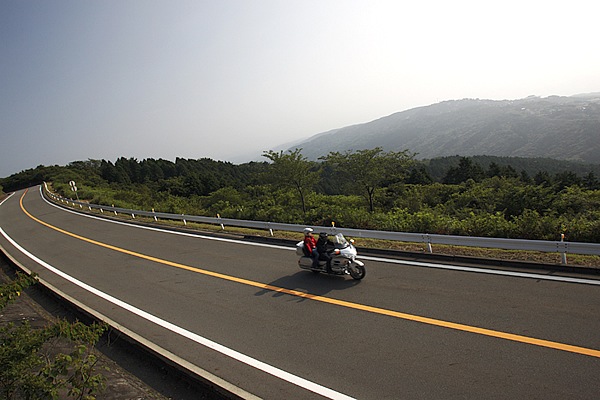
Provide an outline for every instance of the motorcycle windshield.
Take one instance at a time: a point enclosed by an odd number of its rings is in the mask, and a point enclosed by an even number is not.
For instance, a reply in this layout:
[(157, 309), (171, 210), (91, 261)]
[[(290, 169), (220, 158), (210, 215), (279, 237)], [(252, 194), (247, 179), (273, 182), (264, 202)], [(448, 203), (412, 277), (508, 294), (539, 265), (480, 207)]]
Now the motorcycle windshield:
[(342, 233), (339, 233), (335, 235), (333, 242), (335, 243), (335, 247), (338, 248), (345, 248), (349, 246), (349, 243), (343, 235)]

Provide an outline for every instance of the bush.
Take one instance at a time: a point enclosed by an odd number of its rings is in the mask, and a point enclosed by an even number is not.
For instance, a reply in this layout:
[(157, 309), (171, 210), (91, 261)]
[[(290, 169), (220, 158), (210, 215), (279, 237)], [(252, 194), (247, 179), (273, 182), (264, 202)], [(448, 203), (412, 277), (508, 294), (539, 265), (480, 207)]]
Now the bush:
[[(92, 351), (95, 344), (106, 329), (104, 325), (93, 324), (89, 327), (80, 322), (72, 323), (62, 320), (40, 329), (33, 329), (27, 321), (20, 324), (8, 323), (0, 326), (0, 396), (5, 399), (52, 399), (68, 397), (91, 400), (105, 388), (104, 377), (94, 372), (98, 360)], [(23, 289), (35, 283), (36, 278), (18, 274), (17, 279), (8, 284), (0, 285), (0, 310), (18, 298)], [(72, 351), (67, 354), (60, 353), (56, 354), (51, 351), (59, 341), (69, 340)]]

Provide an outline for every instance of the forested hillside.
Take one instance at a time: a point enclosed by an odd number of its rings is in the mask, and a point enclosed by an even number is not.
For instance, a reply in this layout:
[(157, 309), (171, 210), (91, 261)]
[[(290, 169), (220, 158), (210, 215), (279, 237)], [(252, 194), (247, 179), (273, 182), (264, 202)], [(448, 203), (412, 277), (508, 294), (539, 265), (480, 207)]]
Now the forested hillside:
[(570, 169), (574, 165), (547, 159), (476, 158), (454, 157), (418, 161), (408, 152), (387, 152), (376, 148), (357, 152), (331, 153), (320, 162), (309, 161), (300, 150), (289, 152), (265, 152), (265, 161), (237, 165), (208, 159), (192, 160), (186, 159), (166, 160), (121, 158), (114, 162), (103, 160), (78, 161), (65, 166), (40, 166), (0, 180), (3, 191), (12, 191), (48, 181), (62, 196), (75, 197), (67, 182), (74, 180), (77, 184), (79, 198), (93, 203), (138, 209), (212, 216), (219, 214), (224, 217), (328, 226), (335, 220), (336, 226), (425, 233), (557, 240), (563, 232), (570, 241), (600, 242), (600, 189), (598, 166), (577, 164), (577, 172)]
[(485, 155), (505, 157), (546, 157), (557, 159), (600, 163), (600, 97), (597, 93), (586, 96), (563, 97), (555, 96), (544, 98), (532, 96), (524, 99), (499, 101), (478, 99), (452, 100), (400, 112), (369, 122), (341, 128), (316, 135), (295, 145), (304, 149), (307, 157), (315, 160), (332, 151), (358, 150), (378, 146), (387, 151), (396, 151), (406, 149), (417, 154), (418, 159), (428, 159), (455, 155), (466, 156)]

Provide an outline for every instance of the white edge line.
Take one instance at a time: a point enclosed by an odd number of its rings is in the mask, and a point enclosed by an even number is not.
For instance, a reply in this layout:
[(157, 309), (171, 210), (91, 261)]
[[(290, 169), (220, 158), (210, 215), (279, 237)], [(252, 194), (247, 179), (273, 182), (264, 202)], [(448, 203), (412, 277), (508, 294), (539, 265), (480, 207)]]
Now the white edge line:
[(259, 243), (226, 238), (222, 238), (192, 233), (182, 232), (160, 228), (128, 223), (129, 222), (117, 221), (71, 210), (70, 209), (61, 207), (47, 200), (41, 192), (42, 189), (40, 185), (40, 194), (43, 200), (48, 204), (60, 210), (80, 216), (105, 222), (148, 230), (177, 235), (198, 238), (202, 239), (219, 241), (245, 245), (248, 245), (278, 249), (289, 250), (296, 250), (286, 246)]
[[(491, 269), (457, 266), (446, 264), (442, 264), (419, 262), (367, 256), (361, 256), (357, 258), (387, 263), (422, 267), (440, 269), (505, 276), (534, 279), (546, 280), (570, 283), (600, 285), (600, 280), (554, 276), (521, 272), (505, 271)], [(111, 223), (160, 232), (209, 240), (213, 240), (245, 245), (255, 246), (286, 250), (295, 250), (295, 248), (285, 246), (265, 244), (226, 238), (221, 238), (191, 233), (181, 232), (166, 229), (151, 227), (103, 218), (96, 216), (82, 213), (61, 207), (49, 201), (43, 196), (41, 185), (40, 187), (40, 194), (43, 200), (50, 205), (59, 209), (76, 215)]]
[(482, 273), (486, 274), (536, 279), (573, 283), (595, 285), (600, 285), (600, 280), (587, 279), (581, 278), (575, 278), (560, 276), (555, 276), (520, 272), (496, 270), (492, 269), (467, 267), (421, 262), (390, 259), (366, 256), (361, 256), (362, 259), (391, 263), (396, 264), (409, 265), (428, 268), (442, 269), (466, 272)]
[(66, 280), (99, 297), (155, 324), (220, 353), (224, 355), (290, 383), (328, 398), (333, 399), (348, 400), (353, 398), (297, 376), (224, 346), (155, 316), (147, 312), (103, 292), (63, 272), (40, 259), (23, 248), (4, 232), (0, 226), (0, 233), (17, 249), (22, 253), (38, 264)]
[(11, 197), (14, 195), (14, 192), (10, 193), (1, 203), (0, 201), (0, 207), (5, 202)]
[[(260, 398), (195, 365), (158, 345), (90, 307), (62, 291), (43, 279), (39, 277), (37, 279), (39, 283), (97, 320), (108, 324), (115, 330), (125, 335), (173, 363), (180, 366), (205, 380), (205, 381), (217, 386), (245, 400), (259, 400)], [(30, 275), (33, 273), (26, 267), (17, 260), (0, 244), (0, 250), (20, 269)]]

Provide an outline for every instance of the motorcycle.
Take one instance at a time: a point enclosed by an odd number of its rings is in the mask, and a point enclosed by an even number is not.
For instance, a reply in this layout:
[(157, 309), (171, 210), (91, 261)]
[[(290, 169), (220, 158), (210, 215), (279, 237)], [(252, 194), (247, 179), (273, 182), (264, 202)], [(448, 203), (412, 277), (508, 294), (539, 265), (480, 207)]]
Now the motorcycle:
[(313, 268), (313, 259), (304, 253), (304, 245), (303, 241), (296, 243), (296, 254), (300, 256), (298, 262), (298, 266), (302, 269), (309, 270), (315, 273), (325, 273), (333, 275), (350, 275), (354, 280), (362, 280), (366, 274), (364, 263), (356, 259), (357, 251), (353, 244), (353, 240), (349, 241), (344, 237), (342, 233), (337, 233), (332, 240), (334, 247), (330, 253), (332, 257), (331, 262), (331, 273), (327, 272), (326, 267), (326, 261), (319, 260), (319, 268)]

